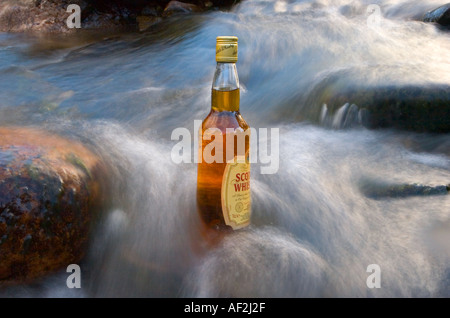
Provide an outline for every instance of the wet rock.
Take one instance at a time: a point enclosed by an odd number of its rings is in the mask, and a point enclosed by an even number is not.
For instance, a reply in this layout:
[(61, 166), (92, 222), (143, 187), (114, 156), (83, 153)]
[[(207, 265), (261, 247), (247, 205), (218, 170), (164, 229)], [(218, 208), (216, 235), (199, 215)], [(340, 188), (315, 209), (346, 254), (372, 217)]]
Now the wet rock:
[(105, 0), (42, 0), (38, 1), (32, 0), (0, 0), (0, 32), (21, 32), (30, 31), (44, 33), (48, 32), (59, 33), (73, 33), (80, 29), (69, 28), (66, 22), (71, 13), (65, 11), (70, 4), (78, 4), (81, 10), (81, 30), (102, 30), (110, 32), (142, 29), (147, 23), (142, 21), (141, 17), (138, 21), (137, 17), (150, 16), (166, 17), (176, 13), (185, 13), (198, 12), (213, 8), (229, 8), (238, 1), (224, 0), (185, 0), (184, 2), (165, 0), (117, 0), (113, 1)]
[(444, 26), (450, 26), (450, 3), (448, 3), (438, 8), (428, 12), (424, 15), (423, 20), (425, 22), (434, 22)]
[(144, 31), (161, 21), (162, 19), (161, 17), (153, 16), (139, 16), (136, 18), (138, 23), (139, 29), (139, 31)]
[[(129, 8), (129, 9), (134, 11), (139, 9), (142, 13), (142, 10), (157, 6), (166, 7), (168, 3), (174, 1), (168, 0), (117, 0), (113, 1), (107, 0), (84, 0), (89, 4), (95, 5), (98, 9), (103, 10), (107, 10), (113, 7)], [(213, 6), (218, 7), (229, 7), (239, 2), (235, 0), (182, 0), (181, 3), (193, 4), (200, 7), (209, 7)]]
[(0, 128), (0, 284), (25, 282), (63, 268), (72, 263), (79, 263), (86, 251), (90, 230), (103, 201), (101, 180), (105, 176), (103, 165), (97, 156), (81, 144), (36, 129), (14, 128)]
[(360, 190), (366, 197), (374, 199), (393, 198), (402, 198), (416, 196), (423, 196), (446, 195), (450, 192), (450, 185), (445, 185), (433, 186), (418, 184), (395, 184), (381, 181), (377, 180), (362, 180), (360, 183)]
[[(305, 104), (310, 107), (306, 112), (309, 119), (320, 121), (324, 118), (332, 118), (337, 120), (340, 111), (347, 104), (356, 105), (363, 116), (360, 121), (363, 125), (370, 129), (383, 128), (395, 128), (420, 132), (428, 132), (445, 133), (450, 132), (450, 86), (446, 85), (402, 86), (364, 86), (358, 85), (350, 86), (335, 79), (331, 78), (319, 84), (310, 95)], [(323, 115), (325, 108), (327, 117)]]
[(169, 16), (178, 13), (183, 13), (198, 12), (202, 11), (201, 8), (193, 4), (181, 2), (173, 0), (171, 0), (164, 9), (163, 16)]
[(148, 16), (158, 16), (158, 11), (159, 11), (157, 7), (151, 6), (145, 6), (141, 11), (141, 15)]
[[(50, 33), (74, 32), (78, 29), (72, 29), (67, 27), (67, 20), (71, 13), (66, 11), (69, 4), (75, 4), (80, 6), (82, 20), (91, 9), (86, 2), (82, 0), (47, 0), (35, 1), (23, 0), (19, 1), (9, 0), (0, 1), (0, 32), (17, 32), (34, 31)], [(90, 27), (89, 23), (85, 23), (85, 27)]]

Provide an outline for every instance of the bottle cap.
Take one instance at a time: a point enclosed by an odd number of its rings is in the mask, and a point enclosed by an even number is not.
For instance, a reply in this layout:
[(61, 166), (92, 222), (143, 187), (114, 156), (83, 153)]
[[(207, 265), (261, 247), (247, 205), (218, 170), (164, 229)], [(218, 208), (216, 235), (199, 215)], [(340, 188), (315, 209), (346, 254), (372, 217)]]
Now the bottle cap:
[(235, 36), (218, 36), (216, 39), (216, 61), (219, 62), (233, 63), (237, 62), (238, 58), (238, 38)]

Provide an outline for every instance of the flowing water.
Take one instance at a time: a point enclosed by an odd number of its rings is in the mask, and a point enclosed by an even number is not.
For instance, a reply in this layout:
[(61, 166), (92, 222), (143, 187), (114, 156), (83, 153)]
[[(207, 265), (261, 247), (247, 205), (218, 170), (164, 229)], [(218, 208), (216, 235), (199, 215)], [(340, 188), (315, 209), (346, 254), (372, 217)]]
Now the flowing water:
[[(362, 190), (367, 182), (437, 186), (450, 184), (450, 134), (435, 135), (393, 130), (369, 130), (357, 124), (347, 129), (345, 111), (349, 104), (334, 115), (325, 113), (320, 104), (309, 104), (321, 83), (336, 76), (350, 88), (363, 82), (372, 85), (407, 85), (450, 84), (450, 33), (416, 20), (426, 11), (442, 5), (443, 1), (372, 0), (368, 1), (269, 1), (246, 0), (228, 12), (215, 12), (170, 18), (144, 32), (84, 38), (72, 36), (55, 39), (0, 33), (0, 125), (37, 126), (84, 141), (110, 165), (112, 203), (96, 228), (88, 256), (82, 265), (82, 289), (67, 289), (64, 271), (35, 284), (10, 288), (0, 292), (4, 296), (84, 297), (114, 296), (213, 297), (218, 296), (257, 297), (450, 297), (450, 195), (390, 197), (370, 197)], [(196, 164), (174, 164), (171, 159), (171, 132), (179, 126), (194, 130), (194, 120), (202, 120), (209, 112), (211, 83), (214, 70), (215, 39), (216, 35), (237, 35), (239, 39), (239, 61), (237, 65), (241, 84), (241, 113), (252, 127), (280, 128), (280, 165), (276, 174), (260, 174), (261, 162), (252, 166), (253, 223), (248, 229), (225, 236), (216, 246), (203, 245), (195, 203)], [(366, 284), (369, 264), (379, 264), (381, 271), (381, 288), (370, 289)], [(311, 111), (322, 114), (322, 124), (307, 122)], [(373, 20), (378, 7), (382, 17)]]

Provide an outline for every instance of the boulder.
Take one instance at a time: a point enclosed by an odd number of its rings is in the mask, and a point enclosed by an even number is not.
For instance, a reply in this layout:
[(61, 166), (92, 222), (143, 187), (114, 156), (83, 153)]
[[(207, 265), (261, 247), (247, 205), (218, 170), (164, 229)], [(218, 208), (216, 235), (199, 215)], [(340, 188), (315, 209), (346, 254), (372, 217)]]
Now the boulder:
[[(367, 126), (370, 128), (382, 128), (391, 127), (419, 132), (430, 132), (445, 133), (450, 132), (450, 87), (444, 86), (431, 86), (427, 87), (411, 86), (403, 87), (381, 87), (373, 89), (369, 88), (351, 92), (347, 92), (347, 96), (340, 96), (341, 100), (347, 99), (360, 107), (367, 109), (368, 113)], [(339, 97), (333, 102), (338, 103)]]
[(309, 120), (328, 123), (337, 128), (344, 128), (352, 125), (349, 121), (350, 117), (358, 119), (359, 123), (371, 129), (384, 128), (394, 128), (419, 132), (450, 133), (450, 86), (442, 84), (406, 85), (371, 85), (359, 84), (349, 85), (346, 81), (333, 78), (330, 78), (317, 85), (306, 100), (303, 112)]
[(73, 263), (79, 263), (85, 254), (91, 228), (103, 202), (103, 183), (105, 172), (104, 167), (99, 157), (79, 142), (73, 141), (36, 129), (26, 128), (0, 128), (0, 284), (25, 282), (64, 268)]
[(153, 16), (138, 16), (136, 19), (138, 24), (139, 30), (140, 31), (144, 31), (148, 29), (152, 26), (160, 22), (162, 19), (161, 17)]
[(429, 11), (424, 15), (423, 20), (425, 22), (434, 22), (444, 26), (450, 26), (450, 3), (448, 3), (436, 9)]
[(173, 14), (179, 13), (183, 13), (198, 12), (202, 11), (201, 8), (196, 5), (173, 0), (171, 0), (164, 9), (163, 16), (169, 16)]

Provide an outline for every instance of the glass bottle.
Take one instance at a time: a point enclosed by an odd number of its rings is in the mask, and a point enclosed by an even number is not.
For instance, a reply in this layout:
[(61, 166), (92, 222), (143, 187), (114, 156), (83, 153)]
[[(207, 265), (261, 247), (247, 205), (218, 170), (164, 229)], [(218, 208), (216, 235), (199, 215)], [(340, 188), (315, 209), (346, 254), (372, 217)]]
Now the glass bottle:
[(250, 222), (251, 211), (249, 151), (250, 147), (250, 128), (239, 112), (240, 100), (240, 93), (238, 73), (236, 68), (238, 41), (237, 37), (231, 36), (221, 36), (216, 38), (216, 68), (212, 85), (211, 104), (211, 110), (202, 123), (199, 140), (199, 157), (197, 184), (197, 206), (199, 214), (205, 225), (209, 228), (220, 230), (235, 230), (248, 226)]

